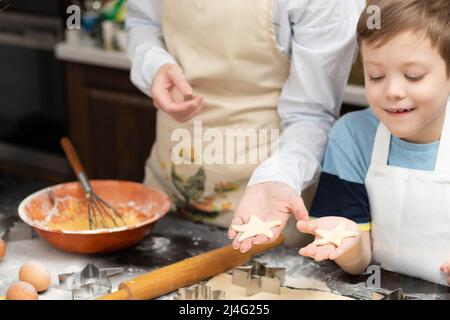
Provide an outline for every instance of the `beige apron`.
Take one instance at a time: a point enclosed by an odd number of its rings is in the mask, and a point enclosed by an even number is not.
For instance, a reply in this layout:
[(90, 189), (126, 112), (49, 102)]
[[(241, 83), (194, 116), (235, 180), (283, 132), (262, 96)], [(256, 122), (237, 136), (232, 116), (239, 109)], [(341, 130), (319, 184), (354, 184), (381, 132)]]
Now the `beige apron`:
[[(179, 123), (164, 112), (158, 111), (157, 120), (157, 138), (146, 166), (145, 184), (154, 186), (168, 192), (178, 210), (192, 218), (228, 228), (234, 210), (240, 199), (251, 175), (256, 166), (267, 157), (259, 157), (256, 162), (248, 158), (250, 154), (254, 155), (256, 150), (265, 150), (264, 145), (270, 149), (272, 129), (279, 129), (280, 125), (277, 107), (281, 89), (288, 76), (290, 60), (277, 46), (272, 24), (272, 0), (161, 0), (162, 29), (166, 46), (183, 70), (196, 95), (203, 95), (207, 104), (200, 113), (186, 123)], [(235, 157), (245, 155), (245, 163), (238, 164), (236, 159), (225, 159), (233, 153), (224, 150), (232, 139), (226, 138), (227, 130), (248, 129), (251, 135), (258, 134), (258, 140), (239, 145), (236, 141), (233, 149)], [(194, 163), (174, 163), (172, 152), (183, 159)], [(215, 154), (214, 162), (203, 160), (205, 154)], [(215, 153), (207, 151), (212, 145), (216, 146)], [(186, 135), (191, 137), (191, 145), (187, 143)]]

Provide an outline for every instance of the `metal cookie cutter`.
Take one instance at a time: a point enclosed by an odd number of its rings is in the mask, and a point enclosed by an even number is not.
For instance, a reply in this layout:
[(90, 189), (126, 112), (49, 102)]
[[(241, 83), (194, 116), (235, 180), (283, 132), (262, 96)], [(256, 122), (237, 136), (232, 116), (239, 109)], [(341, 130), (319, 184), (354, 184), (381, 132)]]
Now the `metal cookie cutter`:
[(196, 285), (192, 287), (184, 288), (180, 288), (177, 295), (175, 296), (174, 300), (223, 300), (226, 293), (222, 290), (211, 290), (211, 287), (204, 284), (200, 285)]
[(109, 277), (122, 273), (125, 269), (120, 267), (116, 268), (98, 268), (92, 264), (88, 264), (82, 271), (78, 272), (62, 274), (58, 275), (60, 286), (61, 289), (70, 290), (72, 291), (72, 296), (74, 300), (91, 299), (100, 295), (110, 293), (112, 288), (112, 285), (108, 278)]
[(13, 226), (16, 220), (16, 218), (15, 216), (11, 217), (4, 217), (4, 216), (0, 214), (0, 239), (4, 238), (5, 237), (6, 238), (8, 232)]
[(396, 289), (391, 291), (387, 290), (376, 290), (373, 294), (373, 299), (376, 300), (419, 300), (424, 298), (427, 296), (424, 294), (404, 294), (401, 288)]
[(235, 268), (232, 272), (232, 283), (239, 286), (246, 288), (246, 297), (262, 291), (280, 295), (281, 291), (281, 287), (285, 280), (285, 268), (277, 267), (266, 267), (264, 264), (254, 260), (251, 265)]

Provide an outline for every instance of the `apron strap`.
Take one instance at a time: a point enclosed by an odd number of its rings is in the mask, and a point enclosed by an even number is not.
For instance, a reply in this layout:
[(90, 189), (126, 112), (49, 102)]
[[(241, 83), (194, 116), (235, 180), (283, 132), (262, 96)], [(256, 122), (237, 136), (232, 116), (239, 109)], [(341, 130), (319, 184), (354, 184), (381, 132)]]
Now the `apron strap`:
[(374, 145), (372, 153), (371, 163), (380, 166), (385, 166), (388, 164), (389, 148), (390, 148), (391, 134), (382, 122), (380, 122), (377, 129)]
[(447, 104), (444, 124), (441, 135), (440, 143), (439, 144), (439, 148), (436, 160), (435, 171), (438, 172), (445, 172), (450, 173), (450, 98)]

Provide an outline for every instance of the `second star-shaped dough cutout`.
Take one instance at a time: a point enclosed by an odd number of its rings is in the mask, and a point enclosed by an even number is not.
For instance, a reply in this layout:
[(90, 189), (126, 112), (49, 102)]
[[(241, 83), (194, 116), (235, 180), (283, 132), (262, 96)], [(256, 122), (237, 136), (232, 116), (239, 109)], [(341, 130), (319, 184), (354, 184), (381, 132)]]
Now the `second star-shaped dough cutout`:
[(252, 214), (249, 219), (248, 223), (241, 225), (232, 225), (232, 229), (242, 233), (237, 242), (241, 242), (244, 240), (260, 234), (263, 234), (269, 238), (273, 238), (273, 233), (271, 228), (281, 225), (282, 222), (280, 220), (270, 221), (263, 221), (257, 216)]
[(323, 238), (313, 242), (314, 245), (321, 246), (326, 245), (332, 243), (338, 247), (342, 245), (342, 241), (347, 238), (356, 237), (359, 233), (351, 231), (345, 229), (346, 223), (347, 222), (343, 221), (333, 230), (328, 230), (318, 229), (314, 232), (319, 236)]

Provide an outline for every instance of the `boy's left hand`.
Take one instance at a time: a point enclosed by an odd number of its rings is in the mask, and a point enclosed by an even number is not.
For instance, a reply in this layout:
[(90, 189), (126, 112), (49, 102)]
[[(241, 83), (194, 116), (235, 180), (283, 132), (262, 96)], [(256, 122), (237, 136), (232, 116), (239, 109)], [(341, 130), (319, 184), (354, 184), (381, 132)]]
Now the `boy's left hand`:
[(346, 230), (357, 232), (358, 235), (356, 237), (344, 239), (341, 246), (337, 247), (333, 244), (329, 244), (322, 246), (317, 246), (314, 242), (299, 250), (300, 255), (312, 258), (316, 261), (328, 260), (335, 260), (344, 254), (358, 244), (361, 238), (361, 233), (358, 224), (348, 219), (341, 217), (329, 216), (307, 221), (297, 221), (297, 229), (303, 233), (308, 233), (316, 236), (315, 240), (321, 239), (321, 237), (317, 236), (315, 232), (318, 229), (332, 230), (342, 222), (346, 221)]
[(441, 271), (445, 273), (447, 277), (447, 284), (450, 285), (450, 258), (445, 264), (440, 267)]

